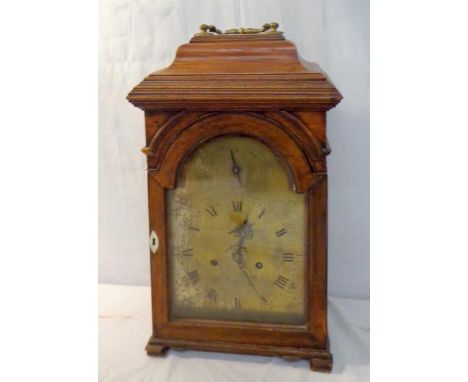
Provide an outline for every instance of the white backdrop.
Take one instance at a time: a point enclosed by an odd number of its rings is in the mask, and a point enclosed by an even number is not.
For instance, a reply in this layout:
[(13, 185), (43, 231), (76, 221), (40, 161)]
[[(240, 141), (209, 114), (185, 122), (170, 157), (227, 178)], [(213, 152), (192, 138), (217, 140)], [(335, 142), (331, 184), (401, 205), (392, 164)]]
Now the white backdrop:
[(149, 285), (148, 229), (145, 162), (145, 156), (138, 151), (144, 146), (144, 113), (126, 101), (126, 95), (144, 76), (171, 63), (177, 47), (188, 41), (201, 23), (214, 24), (221, 29), (242, 26), (258, 27), (269, 21), (277, 21), (286, 38), (296, 43), (299, 53), (305, 60), (318, 62), (331, 78), (344, 97), (343, 101), (328, 113), (328, 135), (333, 151), (329, 160), (329, 293), (340, 297), (369, 298), (369, 0), (101, 0), (99, 4), (99, 282), (106, 283), (137, 285)]

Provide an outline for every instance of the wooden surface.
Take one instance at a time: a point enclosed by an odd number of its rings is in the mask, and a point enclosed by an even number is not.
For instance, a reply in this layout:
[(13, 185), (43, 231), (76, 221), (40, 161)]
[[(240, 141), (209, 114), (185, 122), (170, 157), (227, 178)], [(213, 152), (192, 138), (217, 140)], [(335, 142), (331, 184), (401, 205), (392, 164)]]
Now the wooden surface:
[[(326, 140), (326, 123), (325, 112), (340, 101), (341, 96), (317, 65), (302, 65), (293, 44), (278, 36), (275, 38), (197, 38), (179, 48), (175, 61), (170, 67), (150, 75), (129, 94), (128, 100), (145, 111), (146, 145), (144, 151), (147, 156), (150, 232), (155, 230), (159, 237), (159, 247), (156, 253), (151, 255), (151, 276), (153, 319), (153, 334), (147, 346), (148, 354), (162, 355), (171, 347), (216, 351), (282, 356), (290, 358), (308, 358), (312, 370), (331, 371), (332, 358), (329, 352), (327, 321), (327, 179), (326, 156), (329, 152)], [(168, 290), (165, 190), (176, 187), (177, 174), (186, 157), (206, 140), (225, 134), (251, 136), (265, 143), (287, 163), (291, 176), (291, 185), (294, 191), (308, 193), (308, 323), (304, 326), (294, 326), (199, 320), (168, 320)]]
[(152, 73), (133, 89), (127, 97), (130, 102), (144, 110), (189, 110), (220, 111), (233, 110), (237, 111), (252, 110), (316, 110), (325, 111), (335, 106), (342, 99), (341, 95), (317, 64), (301, 62), (293, 44), (279, 36), (277, 38), (239, 37), (230, 38), (217, 36), (194, 38), (191, 43), (182, 45), (177, 51), (175, 60), (168, 68)]

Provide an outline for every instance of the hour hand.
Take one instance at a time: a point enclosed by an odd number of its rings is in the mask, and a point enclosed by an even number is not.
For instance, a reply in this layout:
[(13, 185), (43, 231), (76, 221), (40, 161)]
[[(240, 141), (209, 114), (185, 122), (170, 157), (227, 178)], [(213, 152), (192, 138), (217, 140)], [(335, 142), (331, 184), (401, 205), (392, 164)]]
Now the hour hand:
[(242, 237), (247, 240), (251, 239), (253, 236), (253, 231), (252, 227), (255, 223), (249, 223), (246, 218), (243, 224), (227, 232), (229, 234), (235, 234)]
[(231, 166), (232, 173), (236, 176), (240, 183), (241, 180), (240, 177), (240, 172), (241, 170), (236, 161), (234, 154), (232, 150), (230, 150), (231, 157), (232, 163), (232, 168)]

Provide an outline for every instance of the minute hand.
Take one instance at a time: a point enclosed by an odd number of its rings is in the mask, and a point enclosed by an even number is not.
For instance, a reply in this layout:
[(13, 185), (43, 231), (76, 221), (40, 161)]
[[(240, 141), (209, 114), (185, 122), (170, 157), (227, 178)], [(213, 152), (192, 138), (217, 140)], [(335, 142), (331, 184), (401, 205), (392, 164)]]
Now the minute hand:
[[(254, 291), (261, 300), (265, 303), (267, 302), (266, 298), (259, 293), (255, 285), (249, 276), (245, 268), (244, 260), (242, 254), (243, 245), (245, 240), (245, 236), (244, 236), (241, 231), (241, 236), (237, 244), (236, 245), (236, 249), (232, 257), (233, 259), (237, 264), (239, 268), (246, 278), (248, 282)], [(243, 224), (247, 224), (247, 220)]]
[(240, 269), (247, 279), (250, 285), (254, 291), (262, 301), (266, 303), (267, 301), (265, 297), (261, 295), (260, 294), (252, 281), (247, 273), (243, 264), (238, 263), (238, 265)]

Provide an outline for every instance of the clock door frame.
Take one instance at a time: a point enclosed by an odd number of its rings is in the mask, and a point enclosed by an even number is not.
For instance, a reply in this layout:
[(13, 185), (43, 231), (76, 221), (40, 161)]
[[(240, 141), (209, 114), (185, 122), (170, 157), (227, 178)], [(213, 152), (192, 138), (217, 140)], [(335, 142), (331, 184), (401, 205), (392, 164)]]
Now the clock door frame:
[[(185, 111), (170, 115), (155, 112), (146, 114), (147, 146), (143, 150), (147, 156), (148, 172), (149, 231), (157, 234), (160, 244), (155, 252), (150, 251), (151, 264), (152, 314), (153, 333), (146, 348), (149, 355), (162, 355), (170, 348), (176, 348), (279, 356), (308, 359), (313, 370), (330, 371), (332, 364), (332, 357), (329, 351), (327, 323), (327, 190), (326, 155), (330, 152), (325, 141), (325, 112), (293, 113), (284, 111), (261, 113), (237, 112), (195, 112)], [(295, 191), (307, 193), (308, 209), (307, 246), (308, 250), (307, 273), (307, 325), (280, 325), (194, 319), (169, 320), (166, 206), (165, 190), (176, 187), (177, 173), (185, 158), (205, 141), (221, 135), (241, 135), (258, 139), (282, 156), (290, 171)]]

